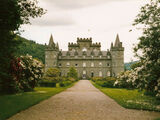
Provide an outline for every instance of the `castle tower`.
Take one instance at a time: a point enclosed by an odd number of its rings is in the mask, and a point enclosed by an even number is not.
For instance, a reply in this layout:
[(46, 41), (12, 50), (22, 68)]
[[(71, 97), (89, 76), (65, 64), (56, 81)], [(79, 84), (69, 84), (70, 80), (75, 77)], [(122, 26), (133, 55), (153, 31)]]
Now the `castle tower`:
[(117, 74), (124, 71), (124, 47), (122, 46), (122, 42), (120, 42), (119, 35), (117, 34), (115, 43), (114, 46), (112, 42), (111, 46), (111, 50), (110, 48), (112, 59), (112, 76), (117, 76)]
[(58, 43), (56, 44), (54, 43), (52, 33), (49, 41), (49, 43), (46, 47), (45, 52), (45, 70), (46, 72), (48, 68), (52, 68), (57, 67), (57, 63), (59, 48)]

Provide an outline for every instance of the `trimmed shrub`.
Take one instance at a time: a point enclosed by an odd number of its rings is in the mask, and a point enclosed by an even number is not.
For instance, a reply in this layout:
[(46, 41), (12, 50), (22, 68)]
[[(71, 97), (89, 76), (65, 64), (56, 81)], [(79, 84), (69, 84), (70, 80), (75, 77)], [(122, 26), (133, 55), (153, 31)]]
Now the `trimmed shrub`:
[(39, 84), (41, 87), (56, 87), (56, 82), (48, 80), (42, 80), (44, 81), (40, 81)]
[(60, 88), (61, 87), (65, 87), (71, 85), (73, 83), (70, 81), (63, 81), (59, 83)]
[(101, 77), (92, 77), (91, 79), (93, 82), (98, 81), (102, 81), (104, 79)]

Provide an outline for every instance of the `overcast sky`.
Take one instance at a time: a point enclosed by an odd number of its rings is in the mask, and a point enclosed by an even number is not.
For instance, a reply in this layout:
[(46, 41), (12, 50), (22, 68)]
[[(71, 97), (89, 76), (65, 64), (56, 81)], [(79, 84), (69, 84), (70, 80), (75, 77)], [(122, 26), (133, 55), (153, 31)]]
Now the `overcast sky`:
[[(26, 31), (21, 34), (25, 38), (36, 41), (38, 43), (44, 44), (49, 42), (50, 35), (52, 34), (55, 42), (59, 42), (60, 49), (64, 50), (68, 50), (68, 42), (76, 42), (76, 37), (92, 37), (93, 42), (101, 42), (102, 50), (106, 50), (110, 48), (111, 42), (115, 42), (117, 32), (119, 34), (120, 40), (125, 48), (125, 52), (124, 57), (125, 62), (128, 62), (132, 60), (135, 60), (132, 48), (134, 43), (135, 45), (138, 41), (137, 39), (141, 34), (141, 32), (136, 30), (132, 25), (133, 22), (136, 16), (139, 12), (141, 6), (144, 5), (146, 0), (39, 0), (39, 5), (48, 11), (43, 17), (31, 20), (32, 25), (25, 25), (20, 28)], [(133, 31), (129, 32), (130, 29), (133, 29)]]

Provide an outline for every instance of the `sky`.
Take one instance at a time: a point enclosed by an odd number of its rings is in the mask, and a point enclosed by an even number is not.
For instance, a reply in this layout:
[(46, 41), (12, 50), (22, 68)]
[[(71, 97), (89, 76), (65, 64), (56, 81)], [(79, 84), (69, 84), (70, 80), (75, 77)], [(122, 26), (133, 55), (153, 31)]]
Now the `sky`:
[[(134, 20), (139, 12), (141, 7), (146, 3), (146, 0), (40, 0), (38, 5), (47, 10), (46, 14), (39, 18), (31, 19), (31, 25), (25, 25), (21, 26), (21, 30), (25, 30), (21, 34), (21, 36), (26, 38), (30, 40), (33, 40), (41, 44), (48, 44), (51, 33), (53, 36), (54, 42), (59, 44), (60, 49), (64, 50), (68, 50), (68, 42), (72, 42), (76, 43), (78, 37), (86, 38), (87, 37), (92, 37), (92, 42), (101, 42), (101, 50), (105, 50), (110, 49), (111, 42), (115, 42), (116, 36), (118, 33), (121, 41), (125, 49), (124, 54), (124, 62), (129, 62), (133, 60), (138, 60), (134, 56), (133, 50), (133, 46), (138, 43), (138, 38), (141, 34), (141, 31), (137, 30), (136, 27), (132, 26)], [(130, 32), (131, 28), (133, 30)]]

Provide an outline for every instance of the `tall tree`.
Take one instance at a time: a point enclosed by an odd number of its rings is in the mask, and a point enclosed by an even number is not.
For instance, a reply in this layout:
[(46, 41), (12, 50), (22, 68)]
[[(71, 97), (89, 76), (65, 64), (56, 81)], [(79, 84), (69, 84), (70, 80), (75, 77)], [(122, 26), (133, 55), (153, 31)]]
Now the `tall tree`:
[(20, 26), (24, 24), (29, 24), (30, 22), (29, 23), (30, 18), (32, 18), (39, 17), (45, 13), (45, 11), (41, 8), (37, 6), (37, 0), (1, 0), (0, 5), (0, 91), (11, 92), (12, 92), (12, 82), (13, 82), (10, 70), (10, 65), (11, 61), (14, 57), (14, 54), (16, 50), (18, 43), (19, 42), (14, 39), (19, 30)]
[[(134, 49), (136, 54), (140, 59), (142, 64), (141, 65), (141, 72), (138, 73), (141, 73), (143, 76), (143, 84), (145, 85), (141, 85), (148, 91), (153, 91), (159, 93), (159, 95), (160, 97), (160, 0), (150, 0), (150, 2), (144, 6), (142, 7), (140, 12), (135, 20), (134, 25), (140, 25), (142, 26), (143, 34), (139, 39), (139, 43), (138, 44)], [(139, 50), (141, 54), (137, 54), (139, 53)], [(158, 91), (159, 89), (159, 92)]]

